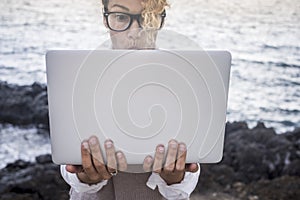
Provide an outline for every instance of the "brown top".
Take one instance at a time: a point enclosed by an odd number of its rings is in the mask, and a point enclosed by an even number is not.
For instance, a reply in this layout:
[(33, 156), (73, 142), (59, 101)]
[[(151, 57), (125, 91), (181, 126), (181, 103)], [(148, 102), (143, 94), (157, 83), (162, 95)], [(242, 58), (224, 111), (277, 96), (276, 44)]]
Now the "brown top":
[(73, 200), (131, 200), (157, 200), (164, 199), (160, 194), (157, 188), (153, 190), (147, 187), (146, 183), (151, 173), (131, 173), (119, 172), (117, 176), (112, 177), (105, 186), (96, 193), (91, 194), (87, 193), (79, 193), (71, 188), (70, 193), (70, 199)]

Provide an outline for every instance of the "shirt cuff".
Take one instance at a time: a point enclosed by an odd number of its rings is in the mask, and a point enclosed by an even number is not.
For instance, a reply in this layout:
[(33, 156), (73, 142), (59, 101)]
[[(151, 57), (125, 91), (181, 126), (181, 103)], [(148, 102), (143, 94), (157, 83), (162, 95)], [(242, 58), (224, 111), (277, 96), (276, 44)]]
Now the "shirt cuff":
[(79, 180), (76, 174), (77, 173), (71, 173), (66, 170), (66, 165), (61, 165), (60, 170), (61, 170), (61, 174), (64, 179), (76, 192), (81, 193), (85, 192), (86, 193), (95, 193), (99, 191), (102, 187), (106, 185), (108, 181), (106, 180), (104, 180), (96, 184), (88, 185), (90, 184), (83, 183)]
[(185, 172), (185, 174), (184, 178), (181, 182), (177, 184), (167, 185), (167, 183), (162, 179), (158, 173), (155, 173), (153, 171), (147, 182), (146, 185), (153, 190), (157, 187), (161, 195), (165, 198), (170, 200), (181, 199), (188, 199), (195, 188), (197, 184), (199, 178), (200, 172), (200, 166), (198, 163), (198, 171), (193, 173), (191, 172)]

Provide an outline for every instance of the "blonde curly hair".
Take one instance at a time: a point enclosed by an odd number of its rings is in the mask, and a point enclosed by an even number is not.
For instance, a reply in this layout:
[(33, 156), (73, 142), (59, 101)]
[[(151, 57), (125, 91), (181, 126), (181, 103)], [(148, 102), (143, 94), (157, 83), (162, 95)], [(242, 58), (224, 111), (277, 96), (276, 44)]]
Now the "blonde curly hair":
[(161, 18), (159, 17), (158, 16), (162, 14), (164, 12), (165, 8), (169, 6), (167, 0), (143, 0), (142, 3), (143, 8), (144, 8), (141, 14), (143, 18), (143, 28), (152, 29), (156, 29), (160, 28), (161, 22)]

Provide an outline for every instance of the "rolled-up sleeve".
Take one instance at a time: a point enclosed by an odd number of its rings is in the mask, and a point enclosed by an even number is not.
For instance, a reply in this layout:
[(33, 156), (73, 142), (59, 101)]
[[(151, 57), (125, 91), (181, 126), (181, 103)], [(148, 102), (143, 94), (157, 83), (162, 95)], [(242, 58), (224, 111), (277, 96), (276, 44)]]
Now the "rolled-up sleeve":
[(159, 174), (153, 172), (151, 176), (149, 178), (147, 182), (147, 186), (153, 190), (154, 190), (157, 186), (159, 191), (163, 197), (170, 200), (181, 199), (188, 199), (195, 188), (197, 184), (200, 174), (200, 166), (198, 163), (198, 171), (193, 173), (191, 172), (186, 172), (184, 178), (181, 182), (177, 184), (167, 185), (167, 183), (161, 178)]
[(66, 165), (61, 165), (60, 168), (61, 174), (64, 179), (72, 188), (74, 190), (79, 193), (95, 193), (99, 191), (102, 187), (106, 185), (108, 181), (106, 180), (100, 182), (96, 184), (89, 185), (89, 184), (82, 183), (78, 178), (76, 174), (71, 173), (66, 170)]

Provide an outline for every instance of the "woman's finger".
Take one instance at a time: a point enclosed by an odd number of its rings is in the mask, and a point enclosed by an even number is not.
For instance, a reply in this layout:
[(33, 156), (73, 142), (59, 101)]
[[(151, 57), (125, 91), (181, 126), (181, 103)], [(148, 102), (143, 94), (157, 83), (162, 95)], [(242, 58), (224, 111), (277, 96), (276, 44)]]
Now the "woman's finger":
[(157, 173), (160, 173), (162, 169), (164, 156), (165, 150), (164, 146), (162, 145), (158, 145), (156, 148), (155, 156), (154, 159), (153, 168), (152, 170)]
[(185, 171), (194, 173), (198, 171), (198, 164), (196, 163), (192, 163), (190, 164), (186, 164)]
[(92, 162), (94, 166), (94, 167), (99, 175), (99, 176), (105, 178), (103, 179), (107, 179), (109, 178), (109, 174), (107, 173), (106, 166), (105, 166), (99, 141), (97, 137), (95, 136), (91, 136), (89, 139), (89, 144), (92, 158)]
[(126, 171), (127, 167), (127, 163), (125, 155), (122, 153), (124, 152), (118, 151), (116, 154), (118, 166), (118, 170), (121, 171)]
[(178, 144), (176, 140), (170, 140), (168, 144), (168, 148), (166, 160), (164, 167), (164, 171), (167, 173), (172, 173), (174, 171), (176, 159), (177, 158), (177, 154)]
[(145, 157), (143, 164), (143, 169), (145, 172), (149, 172), (152, 171), (151, 168), (153, 164), (153, 158), (149, 155)]
[(184, 143), (180, 143), (179, 145), (177, 159), (175, 170), (178, 171), (183, 171), (185, 170), (186, 154), (187, 156), (186, 145)]
[(117, 164), (115, 150), (113, 142), (111, 140), (107, 140), (106, 139), (104, 147), (105, 146), (107, 162), (107, 169), (109, 173), (111, 173), (116, 172), (117, 168)]
[(66, 165), (66, 170), (71, 173), (79, 173), (83, 171), (83, 169), (81, 165)]
[(98, 179), (98, 175), (96, 170), (93, 164), (92, 160), (89, 146), (88, 141), (83, 141), (81, 146), (82, 162), (82, 166), (84, 170), (84, 171), (88, 177), (92, 180), (94, 180)]

